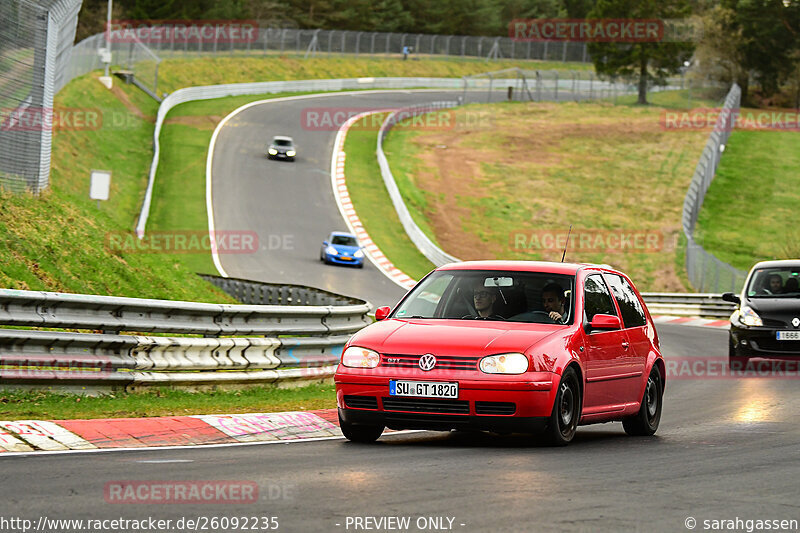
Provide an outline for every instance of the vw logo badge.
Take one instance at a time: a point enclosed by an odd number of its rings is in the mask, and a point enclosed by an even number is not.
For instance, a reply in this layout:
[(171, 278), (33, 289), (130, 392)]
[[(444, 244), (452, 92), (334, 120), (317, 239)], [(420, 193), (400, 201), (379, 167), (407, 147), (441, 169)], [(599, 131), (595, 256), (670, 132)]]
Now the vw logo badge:
[(795, 316), (792, 320), (792, 325), (797, 328), (798, 327), (800, 327), (800, 318), (796, 317)]
[(420, 359), (418, 364), (420, 369), (424, 371), (430, 371), (435, 367), (436, 363), (436, 357), (432, 354), (424, 354)]

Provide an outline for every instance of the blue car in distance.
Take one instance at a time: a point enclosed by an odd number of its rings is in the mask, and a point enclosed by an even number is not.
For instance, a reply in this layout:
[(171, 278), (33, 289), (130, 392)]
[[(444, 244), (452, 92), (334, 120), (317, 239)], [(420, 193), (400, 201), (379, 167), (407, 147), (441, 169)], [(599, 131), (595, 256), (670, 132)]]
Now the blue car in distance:
[(344, 232), (332, 232), (328, 238), (323, 242), (320, 252), (320, 260), (328, 264), (340, 264), (353, 265), (363, 269), (365, 255), (358, 242), (357, 238), (352, 234)]

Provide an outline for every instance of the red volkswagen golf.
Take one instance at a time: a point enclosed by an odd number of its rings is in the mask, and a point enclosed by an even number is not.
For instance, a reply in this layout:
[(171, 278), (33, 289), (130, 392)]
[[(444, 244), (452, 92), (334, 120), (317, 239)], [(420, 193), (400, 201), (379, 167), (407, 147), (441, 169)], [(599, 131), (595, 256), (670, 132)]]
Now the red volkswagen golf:
[(346, 345), (335, 376), (340, 427), (348, 440), (370, 442), (379, 438), (385, 428), (441, 430), (460, 429), (534, 433), (543, 432), (553, 445), (565, 445), (573, 439), (578, 425), (621, 420), (626, 433), (633, 435), (653, 435), (661, 418), (665, 371), (656, 329), (639, 293), (625, 274), (595, 265), (539, 262), (487, 261), (454, 263), (436, 269), (419, 282), (393, 310), (385, 306), (376, 310), (377, 322), (356, 333)]

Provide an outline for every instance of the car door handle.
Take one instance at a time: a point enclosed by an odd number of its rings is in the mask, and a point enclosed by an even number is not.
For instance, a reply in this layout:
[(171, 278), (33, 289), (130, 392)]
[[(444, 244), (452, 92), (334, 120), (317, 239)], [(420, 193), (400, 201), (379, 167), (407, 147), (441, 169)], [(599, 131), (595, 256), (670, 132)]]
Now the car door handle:
[(622, 342), (622, 347), (627, 350), (629, 347), (629, 343), (627, 342)]

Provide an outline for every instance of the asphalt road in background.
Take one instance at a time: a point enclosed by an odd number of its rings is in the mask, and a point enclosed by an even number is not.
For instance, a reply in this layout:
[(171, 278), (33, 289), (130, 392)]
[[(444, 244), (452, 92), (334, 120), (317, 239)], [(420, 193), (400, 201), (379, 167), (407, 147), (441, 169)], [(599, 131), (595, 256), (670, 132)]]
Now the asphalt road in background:
[[(277, 516), (280, 531), (367, 531), (347, 526), (347, 517), (411, 516), (413, 532), (419, 517), (453, 517), (452, 532), (501, 531), (689, 531), (684, 522), (690, 517), (697, 520), (696, 531), (704, 531), (704, 520), (800, 519), (797, 495), (800, 484), (800, 423), (796, 414), (800, 409), (796, 379), (754, 378), (724, 379), (668, 379), (661, 427), (655, 437), (627, 437), (619, 423), (580, 427), (573, 443), (566, 448), (547, 448), (526, 436), (424, 432), (387, 435), (371, 446), (336, 440), (215, 448), (50, 455), (0, 459), (4, 481), (0, 486), (0, 515), (29, 518), (147, 518)], [(256, 482), (260, 501), (250, 504), (168, 505), (127, 505), (106, 503), (105, 483), (123, 480), (227, 480)], [(663, 325), (659, 327), (666, 359), (702, 361), (706, 356), (726, 356), (726, 330)]]
[[(368, 260), (362, 270), (345, 266), (325, 265), (319, 261), (321, 243), (333, 230), (348, 231), (336, 204), (331, 190), (330, 163), (337, 127), (317, 129), (307, 113), (329, 111), (350, 111), (389, 108), (443, 100), (455, 100), (462, 92), (424, 91), (383, 91), (306, 97), (262, 104), (241, 111), (220, 130), (214, 152), (212, 175), (212, 184), (215, 225), (218, 231), (257, 231), (261, 250), (253, 254), (221, 254), (221, 263), (229, 276), (267, 282), (304, 284), (367, 300), (376, 305), (394, 305), (406, 291), (387, 278)], [(292, 136), (299, 148), (296, 162), (268, 160), (264, 154), (274, 134)]]

